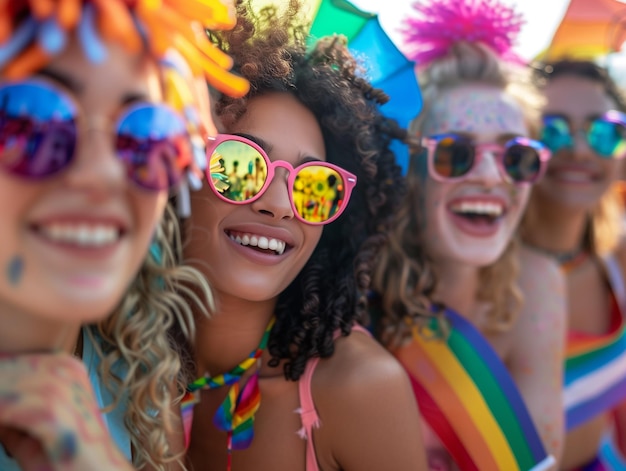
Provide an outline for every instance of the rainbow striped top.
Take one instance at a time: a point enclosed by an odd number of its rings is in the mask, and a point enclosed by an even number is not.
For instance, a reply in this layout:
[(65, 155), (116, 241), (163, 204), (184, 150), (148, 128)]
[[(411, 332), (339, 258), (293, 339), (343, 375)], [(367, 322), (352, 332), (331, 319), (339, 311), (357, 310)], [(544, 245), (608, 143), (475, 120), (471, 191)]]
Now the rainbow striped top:
[(566, 352), (564, 390), (564, 403), (566, 411), (566, 424), (568, 431), (600, 414), (611, 410), (618, 404), (626, 399), (626, 321), (615, 298), (612, 309), (614, 314), (612, 325), (608, 333), (601, 336), (569, 332)]
[(555, 463), (554, 458), (547, 453), (515, 383), (503, 363), (485, 338), (472, 324), (450, 309), (446, 309), (445, 317), (449, 324), (449, 336), (444, 340), (436, 319), (426, 328), (414, 327), (412, 343), (393, 352), (409, 374), (421, 413), (429, 425), (438, 436), (462, 471), (538, 471), (547, 469)]

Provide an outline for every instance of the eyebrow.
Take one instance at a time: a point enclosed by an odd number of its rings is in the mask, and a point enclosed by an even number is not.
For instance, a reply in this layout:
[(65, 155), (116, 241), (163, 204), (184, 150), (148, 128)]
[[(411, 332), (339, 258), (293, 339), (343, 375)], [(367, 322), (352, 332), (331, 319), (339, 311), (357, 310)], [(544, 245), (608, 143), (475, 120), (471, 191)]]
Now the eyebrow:
[(77, 94), (79, 94), (83, 91), (84, 87), (80, 82), (76, 80), (68, 74), (62, 72), (49, 67), (47, 67), (38, 71), (37, 74), (38, 75), (48, 78), (60, 84), (66, 88)]
[(268, 154), (273, 150), (273, 146), (265, 141), (263, 139), (256, 136), (244, 133), (234, 133), (233, 135), (239, 136), (247, 139), (255, 143), (260, 147)]
[[(261, 138), (256, 136), (244, 133), (235, 133), (232, 135), (243, 137), (255, 143), (265, 151), (265, 153), (269, 155), (273, 149), (272, 145)], [(303, 156), (299, 161), (296, 166), (313, 161), (323, 162), (323, 160), (317, 157), (311, 156)]]
[(497, 136), (497, 142), (500, 142), (505, 143), (513, 139), (521, 137), (525, 137), (521, 134), (517, 133), (504, 133)]
[[(37, 74), (52, 80), (60, 84), (74, 93), (78, 95), (84, 90), (84, 85), (72, 77), (70, 75), (55, 69), (48, 67), (38, 71)], [(149, 101), (146, 94), (140, 91), (131, 91), (124, 94), (121, 101), (121, 105), (124, 106), (137, 102)]]
[[(512, 139), (520, 137), (525, 137), (521, 134), (512, 132), (510, 133), (502, 133), (498, 135), (495, 140), (496, 143), (505, 143)], [(459, 131), (453, 131), (448, 134), (451, 134), (461, 136), (470, 139), (471, 142), (476, 142), (477, 138), (475, 133)]]
[(150, 101), (147, 96), (147, 95), (141, 92), (128, 92), (122, 97), (121, 104), (123, 106), (138, 102), (145, 102)]

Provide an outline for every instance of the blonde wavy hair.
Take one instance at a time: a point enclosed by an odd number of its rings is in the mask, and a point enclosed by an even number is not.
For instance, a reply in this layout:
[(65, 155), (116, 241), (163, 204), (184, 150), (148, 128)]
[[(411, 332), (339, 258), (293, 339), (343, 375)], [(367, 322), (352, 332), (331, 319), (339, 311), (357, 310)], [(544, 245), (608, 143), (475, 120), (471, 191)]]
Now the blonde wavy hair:
[[(436, 267), (423, 248), (422, 233), (425, 222), (421, 218), (421, 210), (415, 206), (423, 201), (424, 196), (420, 190), (425, 174), (420, 175), (416, 163), (417, 159), (413, 158), (407, 179), (408, 188), (403, 206), (396, 215), (386, 243), (379, 256), (379, 261), (373, 281), (374, 290), (380, 294), (382, 311), (380, 336), (384, 344), (392, 349), (410, 340), (414, 324), (422, 325), (434, 316), (431, 299), (436, 287)], [(521, 105), (531, 136), (537, 136), (542, 98), (531, 81), (530, 72), (523, 67), (501, 61), (491, 49), (479, 43), (459, 42), (452, 46), (446, 56), (433, 62), (420, 72), (420, 84), (424, 101), (423, 111), (411, 124), (410, 131), (414, 139), (415, 151), (419, 150), (419, 137), (430, 110), (440, 95), (448, 89), (468, 83), (480, 83), (500, 87)], [(523, 296), (517, 284), (519, 269), (518, 239), (515, 235), (497, 261), (491, 265), (480, 269), (480, 283), (476, 299), (489, 304), (486, 322), (480, 329), (492, 332), (508, 331), (514, 322), (523, 302)]]
[[(182, 463), (182, 454), (172, 452), (166, 435), (174, 431), (172, 407), (183, 395), (188, 379), (181, 368), (181, 356), (175, 340), (172, 335), (173, 329), (180, 330), (188, 340), (193, 338), (195, 328), (192, 311), (196, 309), (207, 314), (206, 306), (213, 307), (213, 301), (209, 287), (202, 274), (193, 267), (178, 265), (180, 254), (172, 247), (180, 247), (179, 243), (171, 243), (180, 239), (177, 219), (169, 205), (156, 234), (150, 254), (146, 259), (124, 298), (113, 314), (99, 323), (90, 327), (90, 336), (98, 335), (94, 344), (98, 353), (102, 358), (100, 373), (105, 385), (112, 391), (117, 399), (115, 403), (108, 406), (108, 410), (115, 408), (121, 399), (126, 407), (125, 424), (130, 433), (134, 453), (133, 462), (138, 468), (148, 463), (160, 470), (165, 469), (172, 462)], [(122, 364), (125, 376), (121, 379), (115, 373)]]

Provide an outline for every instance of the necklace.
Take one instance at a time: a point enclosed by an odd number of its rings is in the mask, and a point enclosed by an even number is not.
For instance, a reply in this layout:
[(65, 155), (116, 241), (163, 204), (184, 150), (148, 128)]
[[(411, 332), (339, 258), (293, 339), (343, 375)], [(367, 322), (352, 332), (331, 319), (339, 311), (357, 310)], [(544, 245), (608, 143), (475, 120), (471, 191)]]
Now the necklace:
[[(255, 415), (260, 405), (260, 393), (258, 385), (258, 380), (261, 354), (266, 348), (271, 330), (276, 319), (272, 317), (265, 330), (262, 338), (257, 348), (250, 353), (247, 357), (230, 371), (214, 377), (206, 375), (188, 385), (188, 391), (193, 394), (202, 389), (214, 389), (223, 386), (231, 386), (226, 397), (217, 410), (213, 418), (214, 425), (219, 429), (227, 433), (227, 471), (232, 469), (232, 450), (242, 450), (248, 448), (254, 436), (253, 428)], [(240, 390), (240, 381), (243, 374), (256, 365), (257, 369)]]

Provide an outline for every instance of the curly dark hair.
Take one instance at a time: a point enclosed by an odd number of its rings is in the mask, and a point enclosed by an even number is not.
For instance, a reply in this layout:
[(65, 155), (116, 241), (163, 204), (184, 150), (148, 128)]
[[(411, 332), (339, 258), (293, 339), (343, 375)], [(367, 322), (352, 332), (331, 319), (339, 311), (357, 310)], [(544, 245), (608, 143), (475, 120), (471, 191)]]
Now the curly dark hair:
[(321, 128), (327, 151), (327, 160), (355, 174), (358, 182), (346, 211), (338, 220), (325, 227), (321, 239), (310, 259), (296, 278), (280, 296), (276, 308), (276, 322), (267, 347), (271, 355), (270, 367), (285, 359), (284, 372), (286, 379), (299, 380), (310, 357), (330, 357), (334, 351), (333, 333), (339, 329), (347, 336), (354, 322), (367, 323), (367, 298), (372, 268), (391, 216), (399, 204), (404, 187), (401, 171), (389, 146), (393, 138), (404, 140), (407, 134), (396, 122), (383, 116), (377, 106), (387, 101), (388, 97), (361, 77), (359, 64), (348, 51), (345, 39), (338, 36), (322, 39), (307, 51), (307, 25), (302, 25), (298, 0), (291, 0), (286, 9), (280, 11), (268, 6), (256, 14), (247, 2), (237, 2), (238, 24), (232, 31), (216, 34), (213, 39), (235, 60), (234, 69), (251, 82), (250, 92), (246, 98), (237, 99), (221, 96), (216, 105), (217, 114), (226, 127), (243, 116), (249, 99), (272, 92), (291, 93), (314, 114)]

